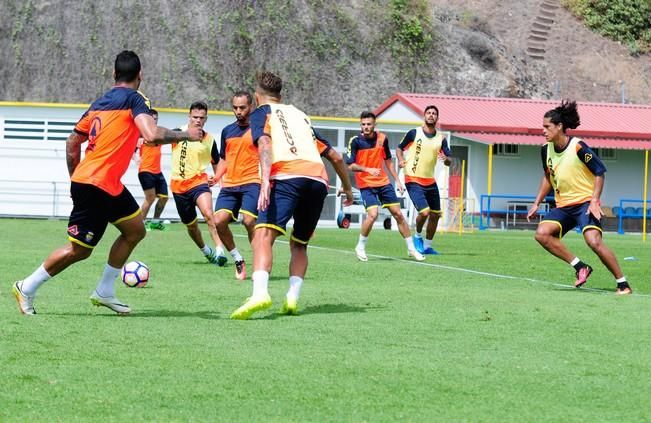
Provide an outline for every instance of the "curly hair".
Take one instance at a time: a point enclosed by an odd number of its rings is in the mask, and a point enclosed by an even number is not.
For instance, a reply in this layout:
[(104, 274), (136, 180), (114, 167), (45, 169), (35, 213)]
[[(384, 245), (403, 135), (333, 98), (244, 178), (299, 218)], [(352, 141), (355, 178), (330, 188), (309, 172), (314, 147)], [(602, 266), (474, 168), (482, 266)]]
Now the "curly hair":
[(549, 118), (551, 123), (556, 125), (561, 124), (563, 125), (563, 133), (568, 129), (576, 129), (580, 124), (580, 118), (578, 113), (576, 101), (563, 100), (561, 105), (545, 113), (544, 118)]

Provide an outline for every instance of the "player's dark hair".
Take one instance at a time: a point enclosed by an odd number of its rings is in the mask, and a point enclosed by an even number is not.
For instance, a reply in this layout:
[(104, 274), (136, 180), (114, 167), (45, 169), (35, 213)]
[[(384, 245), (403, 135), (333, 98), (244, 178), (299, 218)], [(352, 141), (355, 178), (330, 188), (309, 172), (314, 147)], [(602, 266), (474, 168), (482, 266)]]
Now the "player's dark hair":
[(159, 114), (157, 110), (152, 108), (151, 110), (150, 108), (150, 114), (153, 116), (158, 116)]
[(207, 113), (208, 111), (208, 107), (206, 103), (202, 101), (194, 101), (190, 106), (189, 110), (190, 112), (193, 110), (205, 110)]
[(428, 110), (433, 109), (436, 111), (438, 117), (439, 113), (439, 111), (437, 107), (434, 105), (428, 105), (424, 110), (423, 114), (427, 113)]
[(280, 98), (283, 83), (281, 78), (274, 74), (268, 71), (261, 71), (256, 75), (257, 87), (267, 94), (277, 98)]
[(129, 83), (134, 81), (138, 76), (141, 70), (141, 65), (139, 57), (134, 51), (124, 50), (118, 54), (115, 60), (114, 70), (115, 74), (115, 82), (125, 82)]
[(375, 120), (376, 119), (376, 115), (373, 112), (369, 111), (363, 111), (360, 115), (360, 119), (371, 118)]
[(246, 97), (249, 105), (253, 103), (253, 99), (251, 94), (247, 91), (241, 90), (236, 92), (235, 92), (232, 97), (232, 98), (239, 97)]
[(568, 129), (575, 129), (581, 124), (577, 108), (577, 105), (575, 101), (563, 100), (561, 105), (545, 113), (544, 118), (549, 118), (551, 123), (557, 125), (561, 123), (563, 124), (563, 133)]

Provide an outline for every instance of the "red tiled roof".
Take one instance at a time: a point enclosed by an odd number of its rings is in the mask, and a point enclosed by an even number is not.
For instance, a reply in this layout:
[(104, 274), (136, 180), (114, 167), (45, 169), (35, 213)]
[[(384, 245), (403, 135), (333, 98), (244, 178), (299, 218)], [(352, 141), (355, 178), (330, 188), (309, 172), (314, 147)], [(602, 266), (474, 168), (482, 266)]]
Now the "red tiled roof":
[[(482, 133), (482, 140), (488, 141), (487, 133), (502, 134), (515, 134), (528, 136), (537, 135), (542, 136), (542, 121), (544, 113), (560, 104), (560, 100), (540, 100), (505, 98), (491, 98), (397, 93), (376, 109), (375, 113), (380, 117), (384, 111), (396, 102), (400, 102), (415, 113), (420, 116), (426, 105), (435, 104), (440, 112), (439, 125), (442, 130)], [(651, 105), (639, 105), (577, 102), (581, 121), (579, 128), (567, 132), (588, 139), (593, 138), (604, 139), (604, 146), (611, 148), (631, 148), (640, 149), (651, 148)], [(538, 137), (525, 138), (518, 136), (513, 138), (515, 144), (538, 144), (533, 139), (540, 139), (540, 144), (544, 143), (544, 138)], [(628, 147), (624, 147), (623, 141), (630, 141)], [(599, 146), (592, 142), (595, 147)]]
[[(486, 144), (508, 144), (531, 145), (538, 145), (542, 146), (546, 143), (545, 138), (541, 135), (510, 134), (498, 133), (456, 132), (452, 133), (457, 136)], [(629, 149), (636, 150), (642, 150), (651, 149), (651, 140), (618, 139), (593, 137), (581, 137), (590, 147), (599, 148)]]

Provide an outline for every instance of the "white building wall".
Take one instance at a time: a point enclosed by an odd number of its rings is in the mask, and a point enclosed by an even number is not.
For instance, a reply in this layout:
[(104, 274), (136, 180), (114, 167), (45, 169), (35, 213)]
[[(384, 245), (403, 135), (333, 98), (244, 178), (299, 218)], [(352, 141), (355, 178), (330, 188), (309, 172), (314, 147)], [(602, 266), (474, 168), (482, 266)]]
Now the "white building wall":
[[(69, 181), (65, 158), (65, 141), (33, 141), (4, 139), (4, 121), (13, 119), (50, 120), (76, 122), (86, 109), (84, 105), (36, 106), (0, 104), (0, 215), (68, 216), (71, 206), (68, 195)], [(502, 157), (494, 154), (492, 194), (525, 195), (536, 195), (542, 173), (538, 146), (519, 146), (519, 157)], [(602, 203), (609, 206), (617, 206), (621, 198), (641, 199), (643, 187), (644, 151), (618, 150), (616, 160), (604, 162), (608, 169)], [(479, 213), (481, 195), (487, 193), (488, 161), (488, 145), (454, 137), (450, 140), (452, 145), (463, 145), (468, 147), (468, 162), (466, 166), (468, 211), (472, 213)], [(400, 104), (389, 107), (389, 112), (384, 113), (378, 124), (379, 129), (402, 134), (420, 124), (421, 118)], [(359, 119), (321, 118), (316, 117), (312, 119), (315, 127), (330, 129), (328, 137), (340, 153), (345, 150), (346, 138), (343, 131), (359, 130)], [(222, 128), (234, 120), (230, 111), (210, 112), (206, 127), (218, 140)], [(160, 125), (172, 128), (187, 123), (187, 112), (182, 110), (164, 110), (160, 111)], [(142, 193), (137, 177), (137, 166), (133, 162), (122, 180), (138, 200), (142, 202)], [(170, 167), (170, 146), (163, 146), (162, 170), (169, 179)], [(330, 214), (339, 212), (339, 202), (333, 198), (328, 200)], [(177, 215), (173, 204), (166, 206), (164, 217), (174, 219)], [(442, 187), (442, 195), (446, 194), (446, 187)]]

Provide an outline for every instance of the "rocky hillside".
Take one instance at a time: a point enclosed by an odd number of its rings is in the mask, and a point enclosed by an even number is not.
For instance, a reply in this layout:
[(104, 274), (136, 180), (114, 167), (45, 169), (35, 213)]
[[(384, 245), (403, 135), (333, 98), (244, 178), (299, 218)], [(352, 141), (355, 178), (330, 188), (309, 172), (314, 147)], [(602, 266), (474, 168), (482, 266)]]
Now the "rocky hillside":
[[(285, 98), (314, 115), (356, 116), (362, 108), (374, 108), (396, 91), (407, 91), (465, 95), (544, 98), (563, 96), (595, 101), (621, 101), (621, 81), (625, 81), (626, 101), (651, 104), (651, 59), (647, 56), (631, 58), (624, 47), (593, 34), (553, 0), (430, 0), (416, 1), (272, 0), (258, 1), (228, 0), (214, 3), (203, 1), (114, 0), (106, 2), (46, 0), (0, 0), (3, 18), (0, 22), (0, 100), (88, 103), (110, 86), (114, 54), (125, 48), (140, 53), (144, 69), (143, 89), (155, 106), (185, 108), (193, 100), (205, 98), (214, 109), (227, 109), (229, 96), (236, 89), (251, 88), (255, 71), (263, 68), (278, 72), (285, 81)], [(548, 28), (537, 55), (533, 55), (529, 43), (544, 3), (552, 3), (553, 17), (544, 14)], [(403, 29), (413, 37), (411, 14), (423, 18), (425, 43), (415, 55), (412, 44), (405, 44), (398, 36)], [(396, 16), (396, 6), (405, 3), (407, 12)]]

